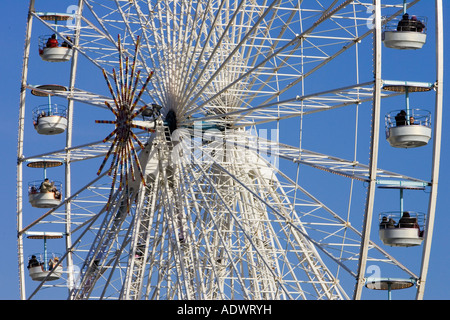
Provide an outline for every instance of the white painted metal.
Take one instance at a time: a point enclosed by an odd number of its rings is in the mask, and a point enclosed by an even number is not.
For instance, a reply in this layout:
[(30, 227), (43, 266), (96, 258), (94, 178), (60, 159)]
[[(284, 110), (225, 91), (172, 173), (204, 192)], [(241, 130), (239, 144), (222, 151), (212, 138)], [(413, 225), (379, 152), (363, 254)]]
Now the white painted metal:
[[(20, 98), (18, 138), (17, 159), (17, 230), (22, 230), (23, 226), (23, 165), (22, 160), (24, 157), (24, 141), (25, 119), (25, 105), (26, 91), (25, 87), (27, 83), (28, 71), (28, 67), (30, 52), (32, 25), (33, 20), (31, 12), (34, 11), (34, 0), (30, 0), (29, 7), (26, 30), (25, 43), (22, 72)], [(23, 243), (23, 235), (18, 232), (18, 262), (20, 291), (20, 297), (23, 301), (26, 297), (25, 280), (25, 263)]]
[(386, 47), (396, 49), (411, 49), (416, 50), (422, 48), (426, 41), (426, 34), (422, 33), (406, 31), (401, 32), (393, 31), (385, 31), (383, 34), (383, 42)]
[(62, 266), (58, 266), (53, 272), (48, 271), (44, 271), (41, 266), (36, 266), (38, 267), (32, 267), (28, 269), (29, 273), (30, 276), (33, 281), (42, 281), (45, 279), (48, 281), (52, 281), (60, 279), (61, 276), (63, 272), (63, 268)]
[(420, 245), (423, 241), (423, 237), (419, 236), (417, 228), (396, 228), (394, 229), (380, 229), (379, 234), (380, 238), (384, 244), (391, 246), (405, 247), (414, 246)]
[(39, 118), (37, 123), (35, 126), (36, 131), (40, 134), (48, 135), (57, 134), (64, 132), (67, 127), (67, 120), (65, 117), (59, 116), (47, 116)]
[(367, 195), (364, 219), (360, 249), (360, 255), (354, 295), (354, 299), (358, 300), (361, 299), (362, 289), (365, 283), (365, 277), (366, 267), (370, 242), (370, 238), (375, 196), (378, 162), (380, 122), (381, 96), (382, 80), (381, 74), (382, 68), (381, 35), (381, 0), (373, 0), (374, 12), (374, 42), (373, 46), (374, 54), (374, 95), (372, 111), (372, 122), (370, 158), (369, 179), (368, 193)]
[(64, 47), (56, 47), (54, 48), (44, 48), (41, 57), (44, 61), (53, 62), (62, 62), (69, 61), (72, 57), (72, 53), (73, 53), (72, 49), (71, 49)]
[[(30, 10), (30, 15), (60, 37), (75, 33), (71, 69), (67, 91), (49, 91), (23, 80), (21, 115), (25, 115), (25, 88), (69, 100), (66, 145), (48, 151), (36, 149), (25, 157), (22, 148), (19, 154), (18, 192), (22, 192), (21, 162), (34, 157), (65, 162), (65, 196), (60, 204), (36, 219), (24, 218), (18, 209), (19, 261), (23, 277), (23, 232), (40, 228), (64, 228), (66, 241), (61, 259), (66, 271), (59, 280), (41, 282), (31, 294), (20, 296), (34, 298), (63, 286), (69, 299), (350, 299), (356, 282), (355, 299), (361, 298), (367, 261), (398, 268), (409, 277), (418, 278), (414, 271), (385, 250), (376, 235), (370, 234), (375, 187), (379, 178), (394, 183), (429, 185), (428, 181), (377, 167), (380, 101), (400, 94), (395, 92), (381, 92), (381, 1), (374, 1), (376, 16), (375, 40), (366, 53), (358, 43), (370, 42), (374, 30), (366, 27), (371, 18), (366, 4), (351, 0), (333, 1), (215, 1), (79, 0), (75, 28), (56, 27)], [(161, 115), (156, 121), (140, 118), (135, 124), (155, 129), (155, 133), (135, 132), (145, 147), (138, 154), (146, 185), (128, 177), (128, 189), (116, 191), (108, 198), (112, 185), (106, 171), (95, 177), (100, 162), (108, 152), (114, 137), (103, 143), (90, 115), (101, 111), (112, 116), (104, 102), (115, 105), (104, 84), (94, 88), (91, 81), (103, 68), (112, 81), (112, 68), (119, 72), (117, 35), (124, 46), (120, 57), (133, 59), (135, 45), (140, 37), (137, 67), (143, 80), (154, 70), (154, 76), (138, 105), (156, 103), (162, 106)], [(373, 134), (369, 164), (353, 152), (349, 157), (308, 150), (319, 146), (308, 141), (308, 117), (346, 111), (356, 105), (360, 111), (366, 105), (374, 106), (370, 130)], [(302, 176), (310, 167), (326, 173), (330, 181), (342, 175), (337, 193), (351, 181), (366, 183), (368, 188), (364, 225), (360, 226), (362, 207), (350, 215), (350, 204), (346, 201), (344, 210), (328, 203), (327, 192), (314, 196)], [(339, 62), (340, 57), (353, 56), (356, 49), (359, 63), (369, 63), (374, 49), (375, 79), (358, 73), (357, 82)], [(273, 128), (296, 131), (300, 117), (303, 137), (297, 143), (288, 130), (289, 143), (279, 143), (287, 138), (266, 135)], [(327, 68), (343, 70), (342, 74), (325, 86), (317, 80)], [(169, 109), (176, 113), (178, 129), (171, 133), (164, 121)], [(295, 179), (278, 161), (300, 168)], [(127, 198), (133, 204), (127, 212)], [(352, 190), (350, 197), (359, 198)], [(19, 209), (23, 201), (18, 196)], [(358, 141), (357, 136), (347, 140)]]
[(428, 222), (426, 228), (426, 237), (423, 250), (421, 269), (416, 298), (420, 300), (424, 297), (426, 279), (428, 271), (434, 225), (436, 204), (437, 200), (437, 193), (439, 177), (440, 160), (442, 125), (443, 99), (443, 83), (444, 61), (444, 55), (443, 34), (444, 30), (443, 15), (443, 5), (441, 0), (435, 0), (435, 9), (436, 23), (435, 27), (436, 37), (436, 87), (435, 110), (435, 124), (432, 175), (432, 181), (430, 197), (428, 209)]
[(388, 136), (387, 139), (391, 146), (395, 147), (404, 148), (418, 147), (426, 145), (432, 137), (432, 132), (431, 127), (420, 125), (410, 125), (406, 126), (401, 126), (389, 128)]

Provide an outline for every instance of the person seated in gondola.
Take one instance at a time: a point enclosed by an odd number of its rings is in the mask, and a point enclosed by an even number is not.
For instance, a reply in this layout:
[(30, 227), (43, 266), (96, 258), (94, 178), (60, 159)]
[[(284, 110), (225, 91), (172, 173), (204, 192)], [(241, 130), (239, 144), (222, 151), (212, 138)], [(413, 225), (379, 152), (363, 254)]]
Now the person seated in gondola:
[(40, 265), (40, 264), (35, 255), (32, 255), (31, 260), (30, 258), (28, 264), (27, 268), (30, 268), (35, 267)]
[(55, 259), (50, 259), (49, 262), (49, 271), (53, 270), (53, 269), (59, 261), (59, 258), (57, 257), (53, 258)]
[(50, 182), (48, 178), (44, 178), (46, 179), (41, 183), (40, 188), (40, 192), (45, 193), (49, 192), (53, 192), (54, 184), (53, 182)]
[(404, 110), (402, 110), (395, 116), (396, 126), (402, 126), (407, 124), (406, 119), (406, 111)]
[(406, 14), (403, 14), (402, 18), (399, 22), (397, 27), (397, 31), (413, 31), (412, 28), (413, 28), (413, 24), (410, 19), (408, 13), (404, 13)]
[(45, 117), (46, 115), (45, 111), (41, 111), (38, 115), (37, 119), (38, 117), (38, 119), (42, 117)]
[(69, 41), (64, 40), (64, 41), (61, 46), (62, 47), (66, 47), (70, 49), (72, 48), (72, 45), (68, 42), (71, 42), (72, 41), (70, 37), (68, 36), (65, 38)]
[(399, 221), (398, 226), (400, 228), (419, 228), (417, 221), (417, 218), (413, 217), (410, 217), (410, 216), (409, 212), (404, 212), (402, 216)]
[(60, 200), (61, 200), (61, 192), (54, 186), (52, 189), (53, 194), (54, 192), (55, 198), (55, 199)]
[(413, 29), (412, 31), (421, 32), (424, 30), (425, 26), (421, 21), (417, 19), (417, 17), (413, 15), (411, 18), (411, 22)]
[(417, 17), (413, 15), (410, 19), (409, 17), (409, 13), (405, 13), (402, 17), (402, 18), (399, 22), (397, 27), (397, 31), (408, 31), (421, 32), (424, 30), (425, 26), (421, 21), (417, 19)]
[(58, 47), (58, 40), (56, 38), (56, 34), (53, 34), (48, 40), (46, 44), (46, 45), (47, 48), (51, 48)]
[(388, 218), (385, 216), (384, 215), (380, 224), (380, 229), (393, 228), (395, 228), (395, 220), (391, 219), (393, 218)]

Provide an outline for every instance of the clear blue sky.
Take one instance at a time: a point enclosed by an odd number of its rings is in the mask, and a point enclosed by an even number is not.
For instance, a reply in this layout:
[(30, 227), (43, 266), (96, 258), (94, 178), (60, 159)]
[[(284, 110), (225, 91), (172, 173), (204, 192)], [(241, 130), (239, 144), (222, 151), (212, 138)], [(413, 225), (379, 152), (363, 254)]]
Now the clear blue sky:
[[(2, 118), (0, 147), (1, 153), (0, 162), (2, 170), (1, 198), (0, 250), (2, 262), (0, 266), (0, 299), (19, 299), (19, 284), (17, 263), (16, 220), (16, 167), (19, 100), (20, 84), (28, 1), (2, 0), (0, 4), (2, 15), (0, 22), (1, 35), (0, 40), (0, 106), (2, 113)], [(450, 183), (448, 179), (450, 175), (450, 149), (449, 144), (450, 128), (444, 120), (443, 127), (440, 179), (436, 219), (428, 278), (425, 299), (450, 299), (450, 277), (448, 277), (448, 267), (450, 263), (450, 252), (448, 248), (450, 241)], [(417, 15), (433, 16), (434, 12), (428, 8), (426, 2), (434, 3), (434, 0), (423, 1), (419, 8), (425, 12)], [(447, 117), (448, 97), (450, 90), (444, 91), (444, 118)], [(445, 41), (446, 58), (450, 58), (450, 41)], [(444, 14), (450, 12), (450, 1), (444, 1)], [(415, 69), (421, 66), (411, 64), (410, 73), (415, 74)], [(65, 1), (64, 7), (73, 4), (77, 4), (75, 0)], [(433, 55), (433, 50), (424, 50), (425, 55)], [(444, 80), (446, 90), (449, 76), (448, 72)], [(385, 61), (388, 68), (396, 63)], [(31, 54), (37, 54), (37, 50), (32, 48)], [(49, 4), (60, 1), (44, 1)], [(446, 66), (450, 65), (450, 60), (446, 60)], [(411, 80), (420, 80), (416, 76)], [(414, 163), (415, 159), (411, 158), (410, 162)], [(448, 33), (444, 38), (449, 39)], [(420, 166), (420, 162), (414, 164)], [(44, 73), (45, 69), (39, 70)], [(429, 32), (433, 32), (432, 27)]]

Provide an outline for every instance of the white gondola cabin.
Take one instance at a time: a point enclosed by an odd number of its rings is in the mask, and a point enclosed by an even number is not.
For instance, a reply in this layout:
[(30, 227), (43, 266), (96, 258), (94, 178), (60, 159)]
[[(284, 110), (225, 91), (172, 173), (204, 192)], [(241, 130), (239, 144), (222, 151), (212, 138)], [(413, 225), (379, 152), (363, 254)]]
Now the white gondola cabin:
[[(64, 62), (68, 61), (72, 58), (73, 52), (72, 45), (72, 40), (70, 36), (64, 35), (59, 35), (55, 33), (51, 35), (44, 35), (39, 37), (39, 54), (42, 60), (50, 62)], [(38, 15), (42, 20), (49, 21), (54, 21), (55, 25), (56, 30), (58, 21), (66, 21), (74, 19), (72, 15), (56, 13), (42, 13)]]
[(426, 215), (423, 213), (404, 210), (404, 200), (403, 198), (404, 190), (424, 190), (428, 183), (419, 181), (392, 181), (378, 180), (377, 183), (379, 188), (390, 189), (398, 189), (400, 192), (400, 210), (398, 211), (384, 212), (379, 214), (379, 236), (384, 245), (396, 247), (408, 247), (421, 245), (424, 239), (425, 221)]
[(62, 183), (55, 181), (50, 181), (46, 176), (46, 169), (63, 165), (61, 161), (40, 160), (34, 161), (35, 160), (28, 162), (27, 166), (33, 168), (44, 168), (44, 179), (31, 182), (28, 185), (28, 192), (29, 202), (33, 207), (40, 208), (52, 208), (57, 206), (61, 203), (62, 197)]
[(384, 245), (396, 247), (408, 247), (421, 245), (424, 239), (424, 220), (425, 214), (416, 212), (408, 212), (385, 212), (380, 214), (379, 236)]
[(73, 51), (71, 47), (60, 45), (56, 42), (53, 47), (49, 46), (49, 42), (54, 35), (51, 36), (43, 36), (39, 38), (39, 53), (42, 60), (49, 62), (62, 62), (69, 61), (72, 57), (72, 53)]
[(63, 267), (60, 261), (60, 255), (55, 253), (49, 252), (47, 250), (47, 240), (52, 239), (60, 239), (63, 237), (63, 233), (54, 232), (27, 232), (27, 239), (40, 239), (44, 240), (44, 252), (31, 255), (29, 258), (27, 269), (32, 280), (37, 281), (51, 281), (59, 279), (63, 273)]
[(35, 130), (40, 134), (47, 135), (53, 135), (62, 133), (67, 129), (67, 124), (66, 107), (56, 104), (47, 104), (36, 107), (33, 111), (33, 122)]
[(427, 145), (432, 136), (431, 121), (431, 116), (430, 111), (418, 109), (411, 109), (407, 111), (403, 110), (395, 110), (385, 115), (386, 135), (387, 140), (392, 147), (401, 148), (413, 148)]
[(405, 92), (406, 104), (405, 109), (392, 111), (385, 115), (385, 119), (386, 139), (392, 147), (401, 148), (412, 148), (419, 147), (427, 145), (432, 136), (431, 112), (418, 108), (410, 108), (409, 103), (409, 93), (414, 92), (424, 92), (432, 90), (434, 85), (432, 83), (428, 83), (405, 81), (383, 81), (383, 90), (397, 92)]
[[(47, 178), (46, 180), (41, 180), (30, 182), (28, 186), (28, 192), (29, 202), (33, 207), (40, 208), (52, 208), (58, 206), (61, 202), (61, 193), (60, 191), (62, 186), (61, 183), (53, 181), (50, 182)], [(48, 183), (51, 187), (52, 191), (47, 191), (47, 187), (45, 187)]]
[(42, 281), (47, 278), (47, 282), (48, 281), (56, 280), (60, 278), (63, 272), (63, 267), (61, 266), (56, 267), (53, 271), (53, 272), (50, 273), (51, 270), (44, 270), (42, 264), (38, 265), (40, 266), (36, 266), (28, 268), (31, 279), (35, 281)]
[(406, 12), (401, 19), (394, 19), (388, 22), (384, 25), (384, 29), (382, 35), (383, 42), (386, 47), (389, 48), (405, 50), (414, 50), (421, 49), (426, 42), (427, 35), (426, 32), (426, 18), (423, 17), (409, 16)]
[(32, 95), (48, 98), (48, 102), (33, 109), (33, 124), (35, 129), (39, 134), (48, 135), (52, 135), (59, 134), (65, 131), (67, 127), (67, 111), (66, 107), (61, 105), (52, 103), (51, 98), (53, 91), (64, 91), (68, 90), (64, 86), (56, 85), (40, 85), (31, 91)]

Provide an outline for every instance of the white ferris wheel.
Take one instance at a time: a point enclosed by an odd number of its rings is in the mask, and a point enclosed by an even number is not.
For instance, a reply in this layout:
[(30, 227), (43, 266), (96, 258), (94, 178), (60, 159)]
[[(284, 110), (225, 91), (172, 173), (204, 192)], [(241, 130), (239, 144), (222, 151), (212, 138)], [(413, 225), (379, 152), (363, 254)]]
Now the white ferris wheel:
[[(48, 7), (47, 1), (30, 0), (20, 96), (17, 180), (18, 255), (21, 299), (31, 299), (52, 296), (82, 299), (360, 299), (377, 289), (417, 288), (412, 298), (423, 299), (432, 237), (439, 167), (442, 97), (442, 1), (435, 0), (435, 17), (423, 17), (416, 10), (421, 1), (295, 0), (222, 0), (80, 0), (67, 8)], [(431, 79), (394, 77), (402, 73), (401, 54), (420, 55), (424, 45), (436, 52), (436, 61), (424, 62), (437, 73)], [(422, 169), (412, 171), (385, 160), (391, 152), (405, 160), (411, 152), (419, 152), (428, 162)], [(384, 69), (384, 55), (399, 59), (396, 74)], [(410, 251), (419, 253), (412, 265), (404, 259)], [(422, 108), (414, 104), (422, 95), (428, 103)]]

